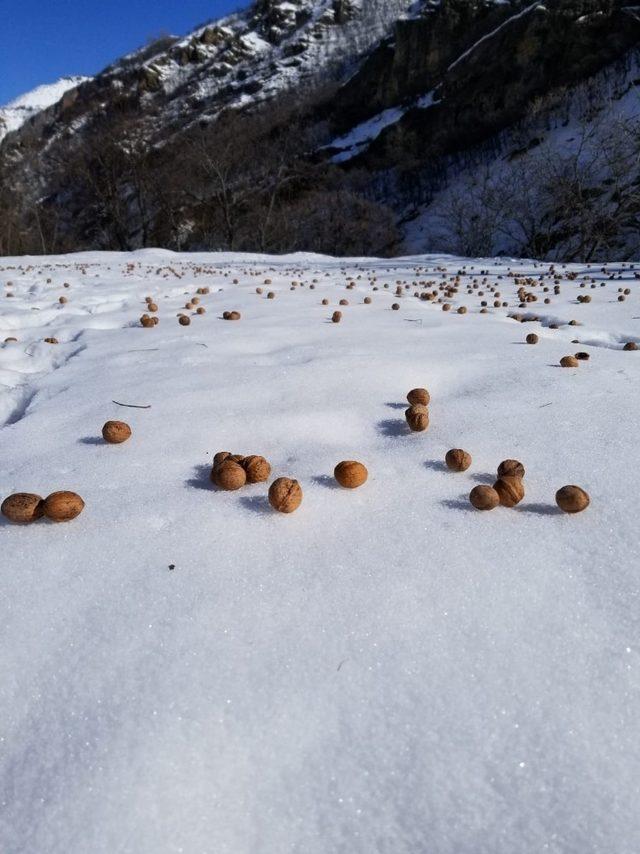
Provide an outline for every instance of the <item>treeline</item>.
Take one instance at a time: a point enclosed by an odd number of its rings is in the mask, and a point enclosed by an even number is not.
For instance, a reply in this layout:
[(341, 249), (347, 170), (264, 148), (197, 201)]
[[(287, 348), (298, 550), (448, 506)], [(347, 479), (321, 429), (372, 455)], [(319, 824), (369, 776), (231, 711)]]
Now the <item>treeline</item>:
[[(39, 155), (23, 138), (19, 152), (8, 150), (0, 161), (0, 254), (53, 253), (91, 249), (124, 251), (157, 245), (179, 251), (198, 250), (252, 251), (277, 253), (304, 250), (338, 255), (393, 254), (399, 239), (390, 207), (371, 198), (366, 175), (356, 171), (347, 174), (313, 156), (328, 132), (310, 106), (284, 98), (250, 114), (230, 111), (209, 122), (202, 122), (151, 144), (154, 117), (129, 107), (126, 101), (97, 116), (82, 133), (68, 134)], [(13, 160), (18, 156), (21, 164), (15, 178)]]

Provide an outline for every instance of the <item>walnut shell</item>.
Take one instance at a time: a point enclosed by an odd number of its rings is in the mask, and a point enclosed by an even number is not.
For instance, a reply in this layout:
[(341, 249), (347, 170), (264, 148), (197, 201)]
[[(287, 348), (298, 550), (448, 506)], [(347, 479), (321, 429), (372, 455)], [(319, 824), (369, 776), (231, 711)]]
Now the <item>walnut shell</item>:
[(518, 477), (505, 475), (497, 480), (493, 487), (498, 494), (502, 505), (510, 508), (516, 506), (524, 497), (525, 491), (522, 479)]
[(191, 324), (191, 318), (185, 315), (180, 315), (178, 319), (179, 320), (179, 324), (183, 326), (187, 326)]
[(43, 504), (44, 515), (51, 520), (55, 522), (64, 522), (69, 521), (75, 518), (81, 513), (84, 508), (85, 504), (83, 500), (78, 494), (68, 491), (59, 491), (53, 493), (46, 498)]
[(213, 467), (211, 474), (211, 480), (220, 488), (226, 491), (234, 491), (244, 486), (247, 480), (245, 471), (240, 464), (228, 459), (218, 465)]
[(587, 492), (578, 486), (572, 485), (566, 485), (557, 491), (555, 498), (558, 507), (567, 513), (571, 514), (580, 512), (586, 509), (590, 503), (590, 498)]
[(132, 433), (130, 426), (126, 423), (122, 421), (108, 421), (103, 425), (102, 432), (103, 439), (108, 443), (113, 444), (119, 444), (125, 442), (131, 437)]
[(286, 513), (293, 513), (301, 504), (303, 495), (301, 487), (297, 480), (286, 478), (279, 478), (271, 484), (268, 494), (268, 498), (272, 507), (279, 512)]
[(450, 449), (445, 456), (445, 462), (447, 466), (451, 471), (460, 472), (466, 471), (472, 464), (472, 458), (470, 454), (462, 449)]
[(430, 402), (430, 395), (427, 389), (423, 388), (414, 388), (407, 395), (407, 399), (410, 405), (419, 405), (428, 406)]
[(220, 464), (229, 457), (231, 456), (231, 452), (222, 451), (215, 454), (213, 461), (213, 465), (216, 466)]
[(338, 323), (341, 321), (342, 317), (342, 313), (339, 311), (335, 311), (332, 316), (332, 322), (334, 323)]
[(253, 484), (267, 481), (271, 473), (271, 467), (269, 463), (264, 457), (257, 455), (251, 455), (244, 458), (241, 464), (245, 471), (247, 483)]
[(524, 478), (525, 474), (525, 469), (523, 465), (520, 461), (513, 459), (506, 459), (500, 463), (497, 470), (497, 474), (499, 478), (509, 476)]
[(426, 431), (429, 425), (429, 415), (427, 407), (423, 405), (411, 405), (405, 412), (405, 416), (408, 425), (413, 432), (421, 432)]
[(539, 337), (535, 333), (531, 333), (526, 336), (526, 343), (532, 345), (536, 345), (539, 341)]
[(335, 467), (334, 472), (335, 479), (342, 487), (350, 489), (358, 488), (366, 482), (368, 478), (368, 470), (362, 463), (355, 461), (342, 461)]
[(18, 524), (29, 524), (42, 517), (43, 513), (43, 499), (38, 495), (26, 493), (17, 493), (7, 497), (0, 507), (0, 512), (8, 519), (12, 522)]
[(479, 485), (473, 488), (469, 496), (470, 503), (478, 510), (491, 510), (496, 508), (500, 503), (500, 497), (497, 491), (492, 487), (485, 485)]
[(637, 343), (635, 342), (626, 342), (623, 348), (624, 351), (637, 351), (639, 348)]
[(570, 368), (579, 367), (579, 361), (573, 356), (565, 356), (561, 358), (560, 363), (561, 367), (566, 368)]

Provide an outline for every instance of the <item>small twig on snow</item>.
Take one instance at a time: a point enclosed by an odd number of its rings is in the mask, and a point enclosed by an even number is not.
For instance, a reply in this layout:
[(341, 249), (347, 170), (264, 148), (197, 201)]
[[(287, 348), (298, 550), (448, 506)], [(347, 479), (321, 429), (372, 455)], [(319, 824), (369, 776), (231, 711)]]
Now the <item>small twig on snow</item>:
[(146, 409), (150, 409), (152, 405), (139, 405), (122, 403), (114, 400), (112, 400), (113, 403), (120, 406), (124, 407), (133, 408)]

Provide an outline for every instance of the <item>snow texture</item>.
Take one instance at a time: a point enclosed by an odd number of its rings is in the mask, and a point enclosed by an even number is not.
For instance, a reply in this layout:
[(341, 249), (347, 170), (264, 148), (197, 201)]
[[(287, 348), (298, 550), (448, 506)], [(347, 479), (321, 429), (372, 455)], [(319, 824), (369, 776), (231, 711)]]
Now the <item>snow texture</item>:
[[(508, 317), (518, 303), (508, 269), (537, 277), (548, 268), (531, 262), (422, 257), (392, 260), (185, 254), (146, 250), (130, 255), (92, 253), (64, 257), (0, 259), (0, 328), (0, 357), (1, 493), (73, 489), (87, 501), (84, 513), (71, 524), (0, 525), (2, 621), (0, 641), (0, 850), (14, 854), (508, 854), (524, 852), (637, 854), (640, 849), (640, 693), (637, 490), (640, 353), (621, 350), (626, 341), (640, 341), (638, 286), (631, 266), (557, 268), (562, 294), (529, 305), (540, 321), (521, 325)], [(212, 456), (219, 450), (266, 455), (276, 476), (297, 476), (305, 493), (300, 511), (288, 517), (270, 511), (263, 484), (224, 494), (208, 482)], [(466, 500), (472, 486), (492, 482), (498, 462), (516, 456), (526, 464), (526, 497), (519, 507), (478, 514)], [(464, 316), (412, 297), (420, 282), (443, 282), (460, 271), (462, 284), (450, 303), (470, 309)], [(417, 385), (432, 392), (429, 432), (410, 435), (404, 421), (405, 394)], [(352, 493), (334, 485), (332, 468), (342, 459), (359, 459), (369, 467), (369, 482)], [(575, 482), (590, 492), (592, 507), (573, 518), (556, 510), (554, 491)], [(103, 445), (99, 430), (108, 418), (129, 421), (134, 436), (122, 446)], [(445, 471), (443, 457), (450, 447), (465, 447), (475, 460), (464, 475)], [(197, 287), (207, 312), (182, 328), (175, 318)], [(479, 314), (480, 293), (493, 283), (510, 306)], [(160, 325), (146, 330), (137, 323), (148, 294), (158, 301)], [(562, 370), (557, 360), (580, 349), (592, 354), (578, 369)], [(340, 325), (329, 322), (340, 297), (349, 299)], [(240, 310), (240, 322), (224, 322), (221, 312)], [(395, 297), (396, 281), (411, 284), (404, 297)], [(542, 338), (536, 347), (522, 343), (532, 330)], [(618, 287), (631, 287), (632, 294), (619, 303)], [(598, 286), (579, 288), (587, 273)]]

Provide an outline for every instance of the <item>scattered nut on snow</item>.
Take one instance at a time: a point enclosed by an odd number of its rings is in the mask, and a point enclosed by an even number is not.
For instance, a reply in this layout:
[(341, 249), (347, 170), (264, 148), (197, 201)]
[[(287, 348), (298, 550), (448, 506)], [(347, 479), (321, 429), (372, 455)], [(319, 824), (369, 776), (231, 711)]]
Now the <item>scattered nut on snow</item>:
[(410, 405), (419, 405), (428, 406), (430, 402), (430, 394), (426, 388), (414, 388), (407, 395), (407, 399)]
[(342, 461), (334, 468), (334, 476), (338, 483), (345, 488), (352, 489), (357, 488), (364, 484), (368, 478), (368, 470), (363, 464), (357, 461)]
[(247, 478), (245, 471), (239, 463), (230, 459), (226, 459), (219, 464), (214, 466), (211, 473), (211, 480), (220, 488), (227, 491), (234, 491), (239, 489), (246, 484)]
[(580, 487), (573, 485), (566, 485), (557, 491), (555, 498), (558, 507), (567, 513), (572, 514), (580, 512), (586, 509), (590, 503), (590, 498), (587, 492)]
[(405, 412), (405, 418), (410, 429), (414, 432), (422, 432), (426, 431), (429, 425), (429, 415), (428, 408), (423, 405), (411, 405)]
[(478, 485), (472, 489), (469, 498), (471, 504), (478, 510), (491, 510), (496, 508), (500, 503), (500, 497), (498, 493), (493, 487), (485, 485)]
[(81, 513), (85, 506), (83, 499), (76, 493), (68, 491), (59, 491), (51, 494), (46, 498), (43, 504), (44, 515), (51, 520), (55, 522), (63, 522), (70, 521), (77, 517)]
[(498, 494), (500, 502), (503, 506), (511, 508), (516, 506), (524, 497), (525, 491), (522, 479), (518, 477), (505, 475), (497, 479), (493, 487)]
[(512, 476), (522, 478), (525, 476), (525, 469), (522, 463), (515, 459), (506, 459), (499, 464), (497, 471), (498, 477)]
[(250, 455), (243, 458), (241, 464), (246, 474), (246, 482), (250, 484), (266, 482), (271, 474), (271, 466), (267, 460), (263, 457), (258, 455)]
[(272, 507), (279, 512), (286, 513), (291, 513), (298, 509), (302, 501), (303, 495), (301, 487), (297, 480), (284, 477), (278, 479), (271, 484), (268, 494), (268, 500)]
[(445, 462), (447, 466), (451, 471), (460, 472), (466, 471), (472, 464), (472, 458), (469, 453), (462, 449), (450, 449), (445, 456)]
[(131, 428), (126, 422), (113, 420), (114, 421), (108, 421), (103, 425), (102, 432), (103, 439), (110, 444), (119, 444), (128, 440), (132, 434)]
[(29, 524), (42, 517), (44, 512), (43, 507), (43, 499), (38, 495), (26, 493), (17, 493), (7, 497), (0, 507), (0, 511), (7, 519), (16, 524)]

